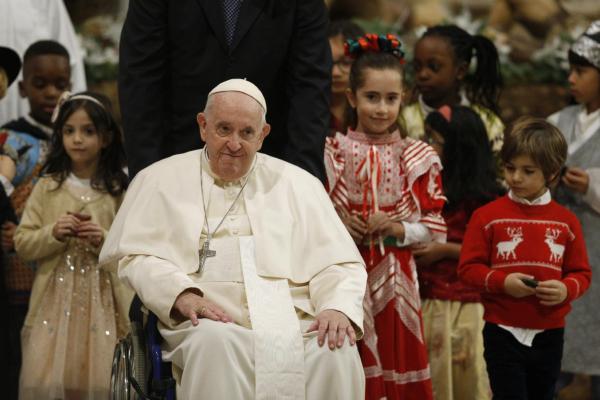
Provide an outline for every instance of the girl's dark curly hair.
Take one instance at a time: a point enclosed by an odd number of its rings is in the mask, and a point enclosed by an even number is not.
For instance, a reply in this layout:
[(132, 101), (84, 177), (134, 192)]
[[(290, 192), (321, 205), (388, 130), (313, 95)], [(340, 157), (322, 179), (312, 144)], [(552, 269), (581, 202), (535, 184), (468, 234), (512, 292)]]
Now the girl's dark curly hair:
[(54, 130), (51, 140), (51, 145), (49, 155), (42, 169), (42, 175), (50, 176), (61, 186), (71, 171), (71, 160), (65, 150), (63, 142), (63, 127), (70, 116), (76, 111), (82, 109), (87, 113), (97, 132), (108, 145), (101, 149), (100, 158), (97, 170), (91, 178), (91, 187), (97, 190), (107, 192), (114, 197), (123, 193), (128, 185), (128, 178), (123, 169), (126, 163), (122, 132), (112, 116), (111, 104), (108, 98), (100, 94), (89, 92), (83, 92), (75, 95), (85, 95), (97, 100), (104, 106), (101, 106), (95, 102), (88, 99), (78, 98), (68, 100), (61, 106), (54, 125)]
[(443, 166), (442, 178), (444, 193), (448, 200), (446, 204), (446, 210), (452, 210), (464, 201), (479, 206), (492, 200), (504, 192), (497, 179), (496, 166), (484, 124), (478, 114), (468, 107), (460, 106), (450, 107), (449, 120), (439, 111), (431, 112), (425, 119), (426, 126), (441, 135), (444, 139), (442, 161)]

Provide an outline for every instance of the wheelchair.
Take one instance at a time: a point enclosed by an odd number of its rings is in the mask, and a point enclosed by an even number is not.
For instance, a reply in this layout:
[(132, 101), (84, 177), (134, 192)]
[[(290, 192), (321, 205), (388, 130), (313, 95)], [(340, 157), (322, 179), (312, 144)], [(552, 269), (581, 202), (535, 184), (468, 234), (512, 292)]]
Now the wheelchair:
[(156, 315), (151, 312), (145, 313), (139, 297), (135, 296), (131, 306), (129, 316), (131, 323), (131, 332), (116, 345), (112, 365), (110, 388), (110, 400), (175, 400), (175, 382), (171, 373), (171, 364), (162, 360), (160, 344), (162, 340), (157, 327), (158, 319)]

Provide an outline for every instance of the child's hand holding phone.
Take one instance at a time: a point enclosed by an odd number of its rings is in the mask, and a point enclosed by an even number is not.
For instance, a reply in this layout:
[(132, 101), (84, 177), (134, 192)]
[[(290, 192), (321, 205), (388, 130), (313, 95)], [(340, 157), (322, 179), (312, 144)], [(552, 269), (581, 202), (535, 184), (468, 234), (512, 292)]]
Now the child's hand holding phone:
[(87, 240), (91, 244), (95, 247), (98, 247), (102, 242), (104, 236), (104, 232), (102, 228), (96, 223), (91, 221), (91, 215), (78, 212), (69, 212), (68, 214), (72, 215), (78, 219), (79, 223), (75, 230), (75, 236), (81, 239)]
[(505, 293), (511, 296), (516, 298), (520, 298), (536, 294), (536, 290), (525, 283), (522, 279), (533, 280), (535, 277), (525, 274), (516, 272), (510, 274), (505, 278), (504, 285), (504, 289)]
[(63, 242), (69, 237), (75, 236), (78, 227), (80, 223), (79, 218), (73, 213), (68, 212), (67, 214), (61, 216), (57, 221), (54, 226), (52, 231), (52, 235), (59, 241)]
[(69, 237), (75, 237), (87, 240), (95, 247), (98, 247), (102, 242), (104, 235), (103, 229), (94, 222), (91, 221), (91, 215), (78, 212), (66, 212), (68, 213), (60, 217), (54, 226), (52, 233), (55, 238), (60, 241), (64, 241)]

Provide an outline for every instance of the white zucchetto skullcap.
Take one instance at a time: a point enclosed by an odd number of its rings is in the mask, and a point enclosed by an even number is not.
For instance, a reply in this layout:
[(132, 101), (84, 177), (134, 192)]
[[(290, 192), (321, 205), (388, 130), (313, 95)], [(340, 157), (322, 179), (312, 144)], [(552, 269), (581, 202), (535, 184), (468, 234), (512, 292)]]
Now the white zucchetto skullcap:
[(264, 97), (262, 93), (258, 87), (249, 81), (245, 79), (230, 79), (219, 84), (209, 92), (208, 97), (216, 93), (227, 92), (240, 92), (245, 94), (251, 97), (257, 101), (262, 107), (266, 114), (267, 109), (266, 102)]

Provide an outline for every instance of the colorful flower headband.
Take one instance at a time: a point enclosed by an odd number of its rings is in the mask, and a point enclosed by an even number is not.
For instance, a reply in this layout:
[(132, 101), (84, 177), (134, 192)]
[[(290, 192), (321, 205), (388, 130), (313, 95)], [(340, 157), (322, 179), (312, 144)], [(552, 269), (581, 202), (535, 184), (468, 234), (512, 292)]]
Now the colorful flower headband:
[(356, 59), (359, 55), (367, 53), (387, 53), (391, 54), (400, 60), (402, 64), (404, 61), (404, 51), (401, 49), (402, 45), (398, 37), (393, 34), (379, 35), (372, 33), (368, 33), (355, 40), (353, 39), (348, 39), (344, 45), (346, 56)]
[(61, 109), (65, 103), (75, 100), (87, 100), (93, 102), (98, 105), (104, 110), (106, 111), (105, 107), (100, 101), (93, 97), (88, 95), (82, 94), (73, 94), (68, 91), (66, 91), (61, 94), (53, 111), (51, 118), (51, 122), (54, 124), (57, 119)]

